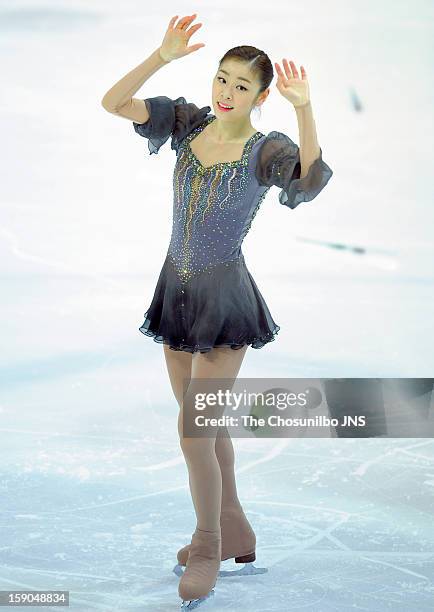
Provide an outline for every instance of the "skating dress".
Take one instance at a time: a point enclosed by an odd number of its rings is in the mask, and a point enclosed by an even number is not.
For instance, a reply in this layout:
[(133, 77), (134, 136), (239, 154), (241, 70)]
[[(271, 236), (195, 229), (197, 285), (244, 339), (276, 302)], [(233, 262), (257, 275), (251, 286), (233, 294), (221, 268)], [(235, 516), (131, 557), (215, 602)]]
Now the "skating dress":
[(299, 147), (285, 134), (273, 131), (267, 135), (257, 132), (247, 139), (240, 160), (217, 163), (205, 168), (190, 149), (191, 140), (216, 118), (209, 106), (199, 108), (182, 97), (173, 100), (165, 96), (144, 99), (150, 118), (143, 124), (132, 122), (136, 133), (148, 139), (149, 154), (157, 153), (162, 145), (171, 137), (171, 148), (177, 152), (173, 176), (173, 219), (171, 239), (150, 305), (144, 315), (145, 319), (139, 330), (156, 342), (165, 344), (174, 350), (206, 353), (214, 347), (240, 348), (246, 344), (258, 349), (274, 339), (280, 328), (275, 322), (255, 282), (247, 268), (241, 246), (261, 203), (271, 186), (280, 187), (279, 202), (292, 209), (318, 195), (333, 174), (320, 155), (312, 164), (306, 177), (300, 179)]

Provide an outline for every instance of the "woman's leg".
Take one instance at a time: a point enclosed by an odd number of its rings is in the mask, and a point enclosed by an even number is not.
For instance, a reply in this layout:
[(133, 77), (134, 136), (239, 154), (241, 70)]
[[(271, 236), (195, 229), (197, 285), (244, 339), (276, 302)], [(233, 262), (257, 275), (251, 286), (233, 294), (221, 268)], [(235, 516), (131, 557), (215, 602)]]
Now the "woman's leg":
[[(220, 467), (222, 480), (222, 509), (231, 507), (240, 508), (240, 503), (237, 492), (235, 477), (235, 461), (233, 444), (228, 430), (225, 426), (219, 428), (216, 439), (215, 450), (218, 462)], [(167, 345), (163, 344), (165, 358), (171, 386), (179, 406), (181, 407), (183, 393), (188, 385), (184, 386), (191, 379), (192, 363), (193, 356), (190, 352), (172, 350)], [(181, 438), (181, 432), (179, 434)]]
[[(192, 361), (193, 354), (185, 351), (177, 351), (170, 349), (168, 345), (163, 344), (165, 358), (168, 372), (173, 392), (180, 408), (182, 404), (183, 392), (188, 386), (191, 377)], [(184, 378), (188, 381), (184, 389)]]
[(241, 505), (238, 497), (235, 476), (235, 458), (233, 444), (227, 426), (219, 427), (216, 439), (215, 450), (218, 462), (220, 467), (222, 479), (222, 496), (221, 509), (235, 508), (240, 509)]
[[(189, 473), (190, 488), (197, 519), (197, 528), (204, 531), (215, 531), (220, 529), (220, 516), (222, 500), (222, 473), (216, 450), (217, 442), (218, 427), (212, 429), (208, 428), (207, 433), (215, 433), (214, 437), (200, 438), (183, 438), (182, 423), (187, 409), (192, 415), (193, 392), (198, 389), (191, 383), (183, 400), (178, 419), (178, 428), (180, 436), (180, 442), (186, 461)], [(192, 360), (191, 380), (219, 378), (235, 379), (240, 369), (248, 344), (240, 349), (235, 350), (228, 347), (215, 348), (207, 353), (195, 353)], [(226, 477), (229, 476), (226, 499), (234, 500), (234, 488), (233, 462), (230, 451), (233, 443), (221, 445), (222, 440), (220, 435), (219, 448), (221, 458), (229, 452), (229, 461), (223, 461), (223, 468)], [(224, 411), (224, 406), (212, 413), (218, 418)], [(226, 388), (231, 389), (233, 385), (229, 379)]]

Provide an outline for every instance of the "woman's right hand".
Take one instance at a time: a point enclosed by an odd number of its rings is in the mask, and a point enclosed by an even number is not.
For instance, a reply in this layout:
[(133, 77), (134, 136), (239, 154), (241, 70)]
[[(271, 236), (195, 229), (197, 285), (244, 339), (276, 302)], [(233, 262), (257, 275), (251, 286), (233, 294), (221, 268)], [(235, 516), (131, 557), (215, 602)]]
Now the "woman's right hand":
[(197, 24), (188, 29), (187, 28), (194, 20), (197, 14), (192, 14), (194, 15), (182, 17), (179, 21), (177, 25), (173, 27), (178, 17), (176, 14), (170, 21), (165, 36), (159, 50), (160, 55), (164, 61), (169, 62), (196, 51), (206, 44), (200, 43), (187, 47), (188, 42), (193, 33), (197, 31), (201, 27), (202, 23)]

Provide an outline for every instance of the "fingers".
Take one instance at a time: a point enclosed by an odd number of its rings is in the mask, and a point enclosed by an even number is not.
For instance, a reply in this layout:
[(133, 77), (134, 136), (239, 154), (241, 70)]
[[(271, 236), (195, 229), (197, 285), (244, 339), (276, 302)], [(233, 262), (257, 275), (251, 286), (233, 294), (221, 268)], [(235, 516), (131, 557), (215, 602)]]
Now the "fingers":
[(186, 33), (190, 36), (202, 26), (202, 23), (197, 23), (199, 24), (196, 24), (187, 30)]
[(294, 62), (291, 59), (290, 64), (292, 71), (292, 73), (293, 77), (298, 78), (299, 78), (299, 74), (296, 66)]
[(282, 70), (279, 64), (276, 61), (275, 65), (278, 76), (278, 79), (282, 79), (283, 80), (285, 79), (285, 75)]
[[(275, 61), (275, 66), (277, 73), (280, 78), (285, 78), (289, 79), (294, 78), (300, 78), (296, 65), (291, 59), (289, 63), (284, 57), (283, 57), (282, 62), (285, 72), (283, 72), (279, 64)], [(306, 72), (304, 67), (300, 64), (300, 69), (302, 78), (306, 78)]]
[(205, 44), (203, 43), (198, 43), (198, 44), (187, 47), (187, 52), (190, 53), (191, 53), (205, 46)]
[(275, 67), (279, 77), (283, 77), (283, 73), (281, 69), (279, 64), (276, 61), (275, 63)]
[(185, 16), (181, 18), (176, 26), (176, 30), (177, 29), (185, 30), (191, 23), (195, 18), (197, 14), (195, 12), (195, 14), (187, 16)]
[[(293, 77), (297, 78), (298, 76), (297, 70), (293, 61), (292, 62), (291, 60), (289, 65), (288, 62), (284, 57), (282, 61), (283, 62), (285, 73), (288, 79), (293, 78)], [(290, 71), (292, 70), (293, 72)]]
[(168, 25), (167, 31), (168, 30), (170, 30), (175, 22), (178, 16), (179, 15), (175, 15), (170, 21)]

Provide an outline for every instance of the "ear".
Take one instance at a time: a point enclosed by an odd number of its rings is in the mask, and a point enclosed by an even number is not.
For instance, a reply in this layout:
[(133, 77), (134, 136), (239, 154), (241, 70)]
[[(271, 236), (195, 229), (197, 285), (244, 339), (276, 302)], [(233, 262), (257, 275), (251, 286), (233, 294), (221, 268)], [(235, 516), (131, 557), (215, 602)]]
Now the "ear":
[(256, 102), (256, 105), (261, 105), (264, 103), (268, 96), (270, 92), (270, 88), (268, 87), (265, 91), (261, 93)]

